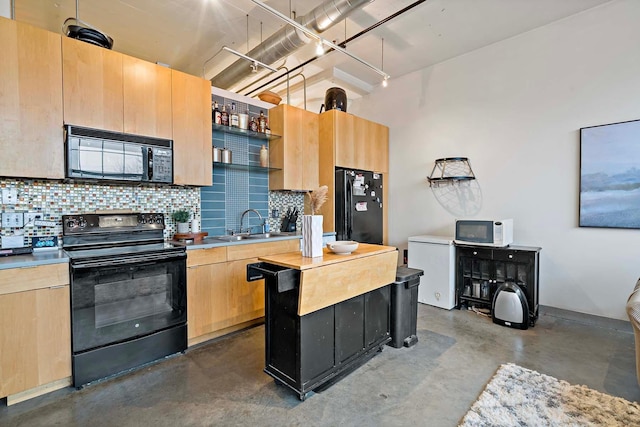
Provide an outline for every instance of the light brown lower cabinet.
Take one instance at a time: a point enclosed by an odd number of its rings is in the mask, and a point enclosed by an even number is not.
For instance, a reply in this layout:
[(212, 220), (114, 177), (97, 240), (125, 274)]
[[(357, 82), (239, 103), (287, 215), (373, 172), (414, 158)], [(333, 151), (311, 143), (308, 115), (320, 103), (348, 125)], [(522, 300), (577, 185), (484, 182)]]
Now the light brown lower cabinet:
[(238, 324), (264, 317), (265, 300), (264, 299), (264, 281), (247, 282), (246, 277), (246, 268), (247, 264), (254, 263), (258, 261), (257, 257), (249, 259), (227, 262), (227, 278), (230, 285), (229, 300), (229, 312), (230, 318), (233, 324)]
[(191, 340), (195, 338), (229, 326), (226, 310), (227, 303), (226, 266), (226, 262), (189, 267), (187, 274), (187, 288), (188, 307), (187, 311), (188, 321), (188, 339)]
[[(60, 388), (70, 385), (71, 369), (70, 294), (68, 274), (68, 265), (63, 263), (32, 268), (0, 270), (0, 397), (7, 397), (7, 403), (12, 404)], [(22, 290), (32, 286), (32, 290)], [(47, 280), (50, 286), (45, 287)]]
[(272, 254), (299, 251), (299, 239), (281, 241), (268, 241), (261, 243), (191, 250), (187, 254), (187, 290), (188, 344), (191, 346), (262, 322), (264, 315), (264, 281), (246, 282), (246, 264), (257, 262), (257, 257)]

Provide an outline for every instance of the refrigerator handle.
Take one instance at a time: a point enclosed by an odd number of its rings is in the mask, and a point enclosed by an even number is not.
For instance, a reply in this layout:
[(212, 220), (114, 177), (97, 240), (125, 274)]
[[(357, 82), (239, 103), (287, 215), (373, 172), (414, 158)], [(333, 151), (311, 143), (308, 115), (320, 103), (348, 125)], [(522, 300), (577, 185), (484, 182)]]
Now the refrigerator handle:
[(353, 220), (352, 212), (353, 206), (352, 181), (347, 177), (346, 181), (347, 201), (347, 205), (345, 211), (345, 223), (346, 221), (345, 227), (346, 239), (351, 241)]

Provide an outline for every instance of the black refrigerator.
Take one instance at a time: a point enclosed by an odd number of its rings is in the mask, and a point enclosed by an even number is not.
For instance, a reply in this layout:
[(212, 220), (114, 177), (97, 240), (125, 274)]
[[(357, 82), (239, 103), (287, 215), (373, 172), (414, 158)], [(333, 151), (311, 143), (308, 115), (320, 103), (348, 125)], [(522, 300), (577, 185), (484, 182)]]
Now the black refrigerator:
[(353, 240), (361, 243), (382, 244), (383, 240), (383, 223), (382, 174), (374, 173), (370, 171), (343, 169), (336, 169), (335, 209), (336, 219), (336, 240)]

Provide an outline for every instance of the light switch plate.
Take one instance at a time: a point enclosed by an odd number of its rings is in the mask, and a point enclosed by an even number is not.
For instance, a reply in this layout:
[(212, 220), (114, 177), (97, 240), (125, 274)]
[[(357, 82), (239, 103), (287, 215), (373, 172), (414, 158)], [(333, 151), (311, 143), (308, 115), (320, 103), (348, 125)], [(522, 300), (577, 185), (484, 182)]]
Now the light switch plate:
[(30, 224), (31, 226), (35, 225), (35, 221), (38, 220), (42, 220), (44, 216), (41, 212), (25, 212), (24, 215), (24, 221), (23, 221), (25, 225)]
[(2, 204), (7, 205), (15, 205), (17, 202), (17, 190), (12, 188), (3, 188), (2, 191)]
[(11, 212), (3, 212), (1, 217), (2, 219), (2, 228), (19, 228), (23, 227), (24, 223), (24, 217), (22, 212), (17, 213)]

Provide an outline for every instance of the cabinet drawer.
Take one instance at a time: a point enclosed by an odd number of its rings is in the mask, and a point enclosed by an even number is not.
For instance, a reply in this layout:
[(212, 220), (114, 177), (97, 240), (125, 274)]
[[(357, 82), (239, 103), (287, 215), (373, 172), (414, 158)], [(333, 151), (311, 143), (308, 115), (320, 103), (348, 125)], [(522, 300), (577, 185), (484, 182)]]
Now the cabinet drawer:
[(463, 257), (475, 258), (491, 260), (492, 259), (493, 251), (492, 249), (484, 248), (457, 248), (457, 252), (458, 256)]
[(68, 263), (55, 264), (21, 268), (16, 268), (0, 270), (0, 295), (65, 285), (70, 283)]
[(199, 249), (195, 250), (187, 251), (187, 267), (192, 267), (200, 265), (212, 264), (219, 263), (227, 261), (227, 252), (226, 247), (213, 247), (215, 248)]
[(524, 251), (512, 250), (493, 250), (493, 259), (501, 261), (522, 262), (530, 262), (532, 259), (532, 253)]
[(292, 240), (272, 241), (261, 243), (227, 246), (227, 260), (229, 261), (254, 258), (282, 253), (300, 251), (300, 239), (290, 239)]

